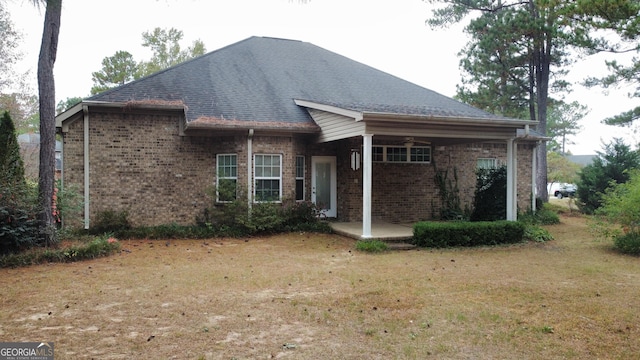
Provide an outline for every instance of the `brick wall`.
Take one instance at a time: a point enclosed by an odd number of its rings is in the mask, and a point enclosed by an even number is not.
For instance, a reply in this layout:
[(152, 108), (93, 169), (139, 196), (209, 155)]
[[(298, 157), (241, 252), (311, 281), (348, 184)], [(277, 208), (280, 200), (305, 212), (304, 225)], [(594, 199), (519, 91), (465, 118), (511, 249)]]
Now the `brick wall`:
[[(90, 137), (90, 217), (93, 222), (97, 213), (107, 210), (127, 211), (134, 226), (174, 223), (190, 225), (211, 201), (206, 192), (214, 185), (215, 153), (237, 152), (239, 163), (246, 163), (245, 143), (232, 137), (219, 138), (211, 137), (182, 137), (178, 135), (178, 117), (163, 115), (136, 115), (116, 113), (99, 113), (91, 112), (89, 121)], [(75, 187), (82, 195), (84, 181), (83, 148), (83, 121), (74, 122), (64, 137), (64, 174), (66, 187)], [(78, 225), (82, 219), (65, 219), (70, 225)], [(239, 181), (246, 181), (246, 173), (239, 172)]]
[[(207, 195), (215, 183), (216, 155), (233, 153), (238, 155), (238, 186), (241, 193), (247, 194), (247, 134), (224, 136), (179, 136), (179, 117), (168, 115), (138, 115), (108, 112), (91, 112), (89, 121), (90, 135), (90, 217), (93, 222), (97, 213), (107, 210), (127, 211), (134, 226), (166, 224), (170, 223), (191, 224), (214, 201)], [(428, 219), (439, 213), (440, 199), (434, 183), (435, 165), (440, 169), (448, 169), (451, 179), (456, 168), (463, 207), (471, 205), (475, 188), (475, 171), (478, 158), (498, 158), (503, 164), (506, 160), (506, 143), (485, 143), (441, 146), (434, 144), (432, 150), (433, 164), (410, 164), (374, 163), (372, 185), (372, 218), (396, 222), (404, 222)], [(311, 200), (311, 156), (336, 156), (337, 163), (338, 219), (342, 221), (362, 221), (362, 168), (355, 171), (350, 168), (350, 149), (360, 149), (362, 142), (361, 137), (323, 144), (315, 144), (306, 136), (275, 136), (255, 135), (253, 139), (253, 154), (282, 154), (282, 178), (283, 200), (289, 201), (295, 198), (295, 155), (305, 155), (305, 200)], [(71, 123), (69, 132), (64, 135), (64, 181), (67, 188), (71, 187), (84, 194), (83, 120)], [(531, 159), (531, 145), (522, 145), (518, 145), (518, 175), (519, 207), (524, 210), (530, 206)], [(81, 226), (81, 219), (65, 219), (67, 225)]]
[[(477, 158), (497, 158), (500, 164), (506, 164), (506, 143), (479, 143), (471, 144), (442, 146), (434, 145), (432, 149), (432, 164), (373, 163), (372, 176), (372, 218), (395, 222), (411, 222), (438, 217), (441, 205), (440, 195), (434, 181), (435, 169), (447, 170), (449, 179), (454, 179), (454, 168), (457, 173), (458, 185), (462, 208), (471, 207), (475, 190)], [(358, 149), (361, 145), (361, 139), (352, 139), (341, 142), (338, 151), (338, 195), (339, 202), (338, 215), (342, 221), (362, 221), (362, 169), (354, 171), (350, 168), (349, 153), (352, 148)], [(530, 208), (531, 178), (531, 165), (532, 145), (518, 144), (518, 205), (521, 210)], [(384, 143), (377, 143), (374, 139), (374, 145), (389, 145)]]

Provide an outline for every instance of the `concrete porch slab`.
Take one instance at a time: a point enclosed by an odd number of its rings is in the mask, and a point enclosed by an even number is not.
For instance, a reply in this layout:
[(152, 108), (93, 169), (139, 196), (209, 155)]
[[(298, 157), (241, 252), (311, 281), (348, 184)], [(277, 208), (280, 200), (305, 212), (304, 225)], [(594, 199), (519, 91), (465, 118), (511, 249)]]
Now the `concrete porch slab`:
[[(390, 242), (403, 242), (409, 240), (413, 237), (413, 224), (397, 224), (380, 221), (376, 221), (372, 223), (371, 233), (372, 237), (367, 239), (372, 239)], [(357, 239), (362, 239), (362, 222), (329, 222), (330, 225), (335, 233)]]

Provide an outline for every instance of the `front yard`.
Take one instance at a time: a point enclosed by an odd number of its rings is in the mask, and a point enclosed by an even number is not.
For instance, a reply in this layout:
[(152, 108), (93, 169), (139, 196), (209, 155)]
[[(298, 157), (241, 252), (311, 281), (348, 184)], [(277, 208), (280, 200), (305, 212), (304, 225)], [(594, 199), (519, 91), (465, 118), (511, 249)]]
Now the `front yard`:
[(561, 225), (546, 227), (557, 239), (550, 242), (470, 249), (420, 250), (374, 254), (355, 252), (353, 240), (335, 235), (298, 233), (264, 238), (166, 241), (123, 241), (121, 254), (79, 263), (61, 263), (14, 269), (0, 269), (0, 340), (5, 341), (54, 341), (56, 359), (127, 359), (131, 358), (224, 359), (284, 358), (289, 359), (425, 359), (511, 359), (632, 358), (640, 354), (640, 296), (640, 259), (611, 252), (610, 244), (592, 240), (584, 218), (563, 216)]

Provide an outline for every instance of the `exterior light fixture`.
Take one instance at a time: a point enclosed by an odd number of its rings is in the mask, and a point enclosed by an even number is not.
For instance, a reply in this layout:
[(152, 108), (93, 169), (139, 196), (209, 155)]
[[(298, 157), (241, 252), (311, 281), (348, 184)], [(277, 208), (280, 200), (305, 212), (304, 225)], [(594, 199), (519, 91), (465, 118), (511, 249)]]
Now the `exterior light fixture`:
[(360, 169), (360, 165), (361, 160), (361, 155), (358, 149), (351, 149), (350, 159), (351, 169), (355, 171)]

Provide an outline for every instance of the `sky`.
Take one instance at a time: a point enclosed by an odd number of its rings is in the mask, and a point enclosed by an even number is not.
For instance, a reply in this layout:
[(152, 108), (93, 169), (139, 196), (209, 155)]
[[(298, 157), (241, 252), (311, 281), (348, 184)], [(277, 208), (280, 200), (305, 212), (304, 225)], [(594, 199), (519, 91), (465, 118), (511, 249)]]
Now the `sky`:
[[(100, 70), (102, 59), (122, 49), (130, 52), (136, 61), (149, 60), (152, 52), (141, 46), (143, 33), (157, 27), (182, 30), (185, 36), (181, 45), (185, 48), (197, 39), (202, 40), (209, 52), (253, 36), (264, 36), (306, 41), (453, 98), (461, 78), (458, 53), (468, 41), (461, 23), (446, 29), (432, 29), (424, 23), (431, 14), (432, 5), (421, 0), (309, 0), (304, 2), (290, 0), (63, 0), (63, 6), (57, 58), (54, 69), (57, 101), (72, 97), (88, 97), (92, 84), (91, 73)], [(581, 122), (583, 129), (578, 135), (569, 139), (576, 143), (566, 148), (575, 155), (594, 154), (614, 137), (621, 137), (634, 148), (640, 138), (632, 129), (601, 125), (601, 120), (637, 106), (638, 100), (630, 100), (626, 95), (631, 89), (615, 89), (606, 94), (599, 88), (586, 89), (578, 84), (584, 77), (605, 75), (604, 56), (597, 55), (581, 59), (571, 66), (568, 79), (576, 83), (571, 93), (565, 96), (566, 101), (578, 101), (590, 107), (590, 112)], [(30, 71), (34, 90), (36, 86), (37, 63), (43, 27), (44, 9), (35, 8), (31, 0), (5, 0), (5, 6), (16, 29), (24, 35), (20, 50), (25, 56), (17, 67), (18, 71)]]

